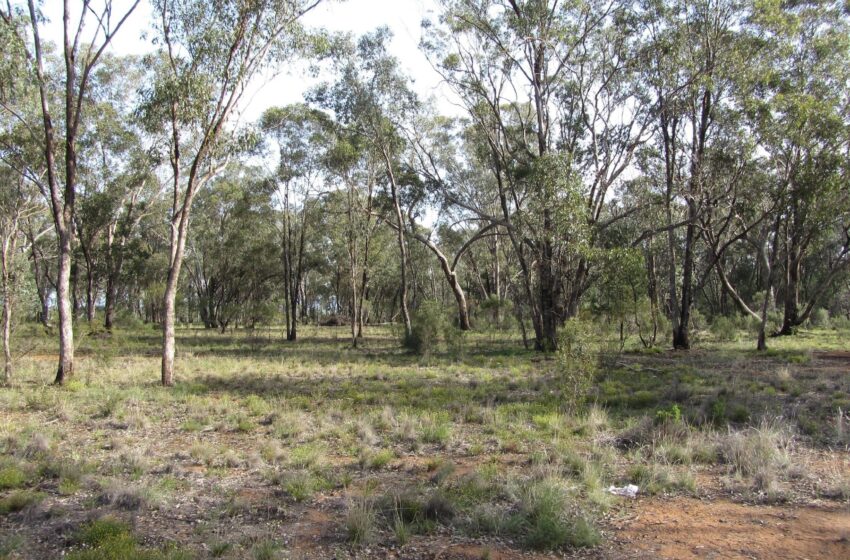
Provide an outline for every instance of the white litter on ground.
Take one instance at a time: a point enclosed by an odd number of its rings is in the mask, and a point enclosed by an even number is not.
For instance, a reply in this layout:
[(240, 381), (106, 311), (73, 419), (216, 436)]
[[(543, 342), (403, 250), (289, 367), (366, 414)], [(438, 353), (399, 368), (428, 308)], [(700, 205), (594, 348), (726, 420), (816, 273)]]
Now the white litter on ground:
[(615, 495), (628, 497), (631, 498), (635, 498), (639, 490), (638, 486), (631, 484), (623, 487), (619, 487), (611, 486), (607, 489), (608, 492)]

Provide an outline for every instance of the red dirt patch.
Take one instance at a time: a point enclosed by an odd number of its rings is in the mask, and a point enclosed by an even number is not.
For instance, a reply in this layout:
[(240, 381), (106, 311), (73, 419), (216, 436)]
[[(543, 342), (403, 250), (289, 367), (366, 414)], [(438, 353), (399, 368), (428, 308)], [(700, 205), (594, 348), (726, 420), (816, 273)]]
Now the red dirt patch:
[(850, 558), (850, 510), (842, 508), (785, 507), (744, 505), (722, 500), (710, 502), (689, 498), (637, 502), (630, 518), (618, 530), (615, 538), (625, 558), (723, 559), (756, 558), (760, 560), (785, 559), (839, 559)]

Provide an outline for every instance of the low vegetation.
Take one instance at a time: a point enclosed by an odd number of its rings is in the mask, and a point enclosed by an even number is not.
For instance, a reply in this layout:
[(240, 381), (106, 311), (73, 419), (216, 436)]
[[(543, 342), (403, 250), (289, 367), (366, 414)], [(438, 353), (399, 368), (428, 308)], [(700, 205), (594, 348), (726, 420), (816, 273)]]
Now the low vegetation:
[[(155, 336), (144, 330), (128, 330), (95, 343), (110, 348), (111, 359), (95, 358), (94, 346), (80, 346), (87, 366), (77, 382), (62, 388), (49, 386), (49, 365), (36, 354), (21, 360), (16, 385), (1, 389), (3, 454), (0, 458), (0, 528), (6, 557), (65, 554), (68, 558), (278, 558), (300, 552), (306, 537), (317, 544), (316, 558), (331, 553), (356, 555), (365, 548), (427, 546), (441, 540), (495, 539), (517, 550), (560, 550), (596, 546), (605, 540), (608, 516), (624, 502), (607, 487), (637, 484), (640, 496), (721, 494), (744, 502), (805, 502), (813, 498), (848, 503), (847, 455), (830, 449), (845, 449), (848, 382), (843, 362), (821, 357), (818, 352), (839, 350), (844, 332), (817, 330), (783, 342), (768, 356), (757, 355), (737, 343), (705, 334), (705, 350), (684, 355), (629, 347), (599, 361), (585, 359), (586, 384), (575, 384), (576, 367), (565, 372), (562, 358), (541, 359), (505, 333), (469, 333), (461, 356), (442, 343), (425, 357), (400, 350), (396, 332), (376, 329), (353, 350), (339, 329), (310, 327), (298, 343), (280, 343), (274, 330), (260, 343), (248, 331), (226, 335), (195, 331), (181, 332), (182, 382), (170, 390), (149, 382)], [(49, 348), (49, 340), (31, 330), (34, 343)]]

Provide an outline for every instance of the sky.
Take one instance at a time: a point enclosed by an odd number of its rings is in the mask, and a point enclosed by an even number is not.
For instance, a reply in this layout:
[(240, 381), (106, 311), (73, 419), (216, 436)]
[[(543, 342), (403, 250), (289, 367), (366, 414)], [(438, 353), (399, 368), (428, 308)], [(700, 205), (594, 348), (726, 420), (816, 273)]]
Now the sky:
[[(397, 57), (406, 73), (413, 78), (416, 90), (424, 98), (434, 97), (439, 110), (451, 111), (453, 106), (449, 101), (450, 93), (419, 48), (422, 19), (433, 15), (436, 9), (436, 0), (324, 0), (320, 5), (304, 17), (303, 22), (309, 27), (323, 27), (331, 31), (348, 32), (360, 35), (385, 25), (394, 33), (390, 52)], [(282, 72), (274, 79), (260, 78), (251, 83), (242, 107), (241, 120), (250, 122), (257, 119), (266, 108), (301, 101), (304, 93), (318, 80), (309, 80), (300, 73), (296, 64), (292, 73)], [(152, 12), (147, 0), (143, 1), (116, 36), (110, 49), (115, 54), (139, 54), (153, 50), (153, 35), (148, 24), (152, 19)], [(43, 37), (61, 45), (62, 37), (62, 0), (44, 0), (42, 11), (49, 20)], [(130, 0), (114, 0), (114, 13), (121, 13), (131, 4)], [(103, 5), (96, 1), (94, 5)]]

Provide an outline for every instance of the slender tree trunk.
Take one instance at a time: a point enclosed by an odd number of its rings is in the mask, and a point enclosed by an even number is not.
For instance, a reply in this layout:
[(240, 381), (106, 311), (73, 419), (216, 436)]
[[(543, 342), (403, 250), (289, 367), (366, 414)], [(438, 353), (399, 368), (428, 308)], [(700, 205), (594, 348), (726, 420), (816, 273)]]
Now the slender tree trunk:
[[(539, 284), (538, 289), (540, 310), (541, 310), (543, 338), (543, 347), (537, 349), (549, 352), (556, 351), (558, 346), (557, 333), (558, 318), (556, 307), (556, 285), (557, 279), (554, 273), (553, 250), (551, 240), (546, 236), (541, 241), (542, 249), (538, 263), (539, 273), (538, 272)], [(551, 220), (548, 210), (544, 210), (544, 232), (549, 229), (547, 225)]]
[(654, 345), (657, 337), (658, 321), (658, 285), (655, 255), (652, 249), (652, 240), (650, 239), (648, 243), (646, 260), (648, 280), (647, 288), (650, 306), (650, 312), (652, 324), (652, 333), (649, 341), (650, 347)]
[[(694, 248), (695, 238), (695, 224), (691, 221), (686, 228), (685, 248), (683, 257), (682, 270), (683, 274), (682, 281), (681, 303), (679, 309), (679, 317), (673, 335), (673, 349), (689, 350), (691, 345), (689, 324), (690, 320), (690, 312), (693, 300), (693, 278), (695, 254)], [(695, 218), (696, 210), (693, 204), (689, 202), (688, 206), (689, 218)]]
[(185, 234), (183, 228), (173, 226), (173, 230), (171, 243), (172, 247), (171, 251), (172, 257), (169, 269), (163, 301), (162, 317), (163, 345), (161, 371), (161, 382), (163, 386), (169, 387), (174, 385), (174, 364), (176, 348), (175, 346), (176, 298), (178, 286), (178, 281), (182, 262), (183, 250), (185, 243)]
[(86, 317), (90, 328), (93, 325), (95, 317), (96, 285), (93, 269), (93, 264), (87, 257), (86, 289)]
[(71, 268), (70, 289), (70, 293), (72, 309), (72, 316), (74, 321), (78, 320), (80, 316), (80, 310), (79, 279), (79, 265), (78, 260), (72, 257)]
[(10, 338), (11, 332), (12, 310), (12, 297), (7, 283), (8, 279), (4, 283), (4, 295), (2, 325), (3, 350), (4, 354), (4, 383), (8, 385), (11, 381), (13, 370), (11, 351), (11, 342)]
[(49, 315), (50, 311), (49, 292), (50, 281), (48, 275), (44, 269), (45, 265), (43, 257), (36, 244), (36, 235), (30, 230), (28, 234), (28, 242), (30, 245), (30, 253), (33, 263), (33, 276), (37, 295), (39, 299), (40, 311), (38, 315), (38, 320), (46, 330), (49, 328)]
[(113, 327), (115, 314), (115, 301), (117, 297), (117, 283), (116, 278), (117, 274), (111, 273), (107, 275), (105, 295), (104, 322), (105, 329), (111, 331)]
[(768, 312), (770, 304), (779, 245), (779, 235), (781, 216), (778, 216), (775, 223), (774, 232), (774, 243), (768, 260), (766, 260), (767, 268), (767, 274), (765, 291), (762, 303), (757, 346), (758, 351), (767, 351), (766, 336), (766, 329), (768, 317)]
[(501, 272), (499, 254), (499, 236), (495, 234), (491, 247), (491, 255), (493, 259), (493, 266), (492, 273), (493, 277), (492, 286), (493, 292), (496, 296), (497, 300), (497, 305), (494, 312), (494, 321), (497, 327), (501, 327), (502, 321), (502, 312), (501, 305), (503, 301), (501, 291)]
[(2, 324), (2, 339), (4, 358), (4, 383), (8, 385), (11, 381), (13, 370), (11, 351), (11, 330), (13, 299), (13, 276), (10, 270), (16, 249), (17, 229), (17, 220), (13, 218), (11, 227), (5, 232), (2, 248), (0, 248), (0, 275), (2, 275), (3, 307)]
[(795, 328), (800, 324), (799, 315), (799, 290), (800, 260), (797, 253), (795, 240), (792, 237), (791, 247), (787, 251), (788, 255), (786, 259), (786, 278), (784, 294), (783, 319), (783, 323), (778, 333), (780, 335), (790, 335), (794, 334)]
[(74, 375), (74, 350), (73, 311), (71, 301), (70, 285), (72, 245), (72, 234), (68, 228), (64, 228), (59, 234), (59, 257), (57, 279), (57, 301), (59, 320), (59, 363), (54, 383), (61, 386)]
[(392, 169), (392, 164), (388, 156), (384, 153), (388, 172), (390, 179), (391, 192), (397, 223), (397, 238), (400, 255), (400, 288), (399, 297), (402, 316), (406, 336), (412, 335), (412, 325), (407, 301), (408, 297), (407, 278), (407, 250), (404, 232), (404, 220), (400, 205), (397, 187)]
[(457, 277), (456, 271), (453, 268), (447, 257), (433, 241), (427, 237), (415, 231), (416, 225), (411, 216), (411, 225), (414, 230), (413, 237), (431, 251), (437, 258), (440, 264), (441, 269), (452, 292), (456, 302), (458, 313), (458, 326), (461, 330), (466, 331), (471, 330), (471, 325), (467, 303), (464, 291)]
[[(162, 321), (163, 341), (161, 372), (161, 384), (167, 387), (174, 386), (174, 364), (176, 349), (175, 343), (176, 301), (179, 279), (188, 231), (190, 209), (196, 186), (193, 168), (188, 178), (188, 182), (182, 205), (178, 209), (177, 205), (178, 189), (180, 177), (179, 172), (175, 172), (174, 180), (174, 211), (171, 221), (170, 250), (170, 263), (163, 300), (161, 317)], [(178, 168), (176, 160), (173, 167)]]

